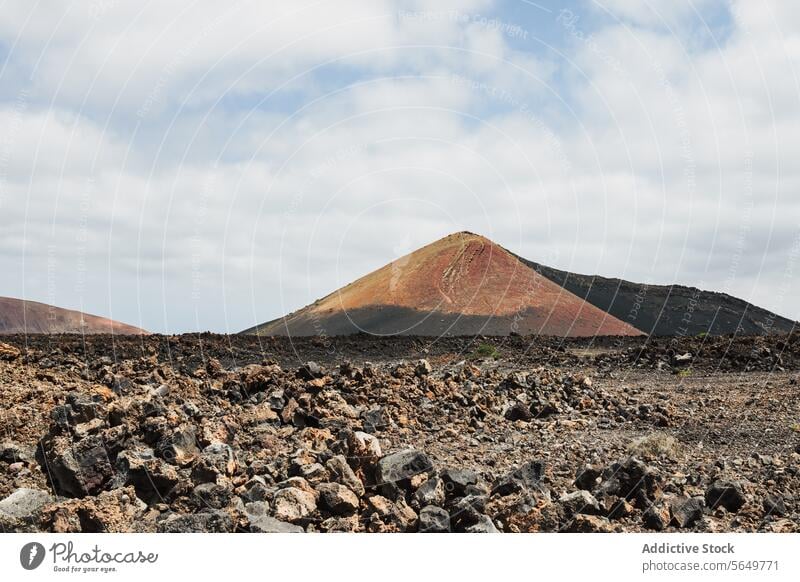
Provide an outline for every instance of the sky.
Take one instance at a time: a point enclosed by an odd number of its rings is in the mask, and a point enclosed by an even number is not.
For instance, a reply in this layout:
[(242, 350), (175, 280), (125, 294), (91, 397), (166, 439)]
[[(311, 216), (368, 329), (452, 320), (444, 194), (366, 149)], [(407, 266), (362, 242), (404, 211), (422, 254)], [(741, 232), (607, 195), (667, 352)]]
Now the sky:
[(330, 0), (254, 1), (0, 0), (0, 296), (24, 298), (110, 317), (157, 332), (235, 332), (295, 310), (418, 247), (458, 230), (480, 233), (525, 258), (575, 272), (620, 277), (643, 283), (678, 283), (729, 293), (794, 319), (800, 319), (800, 106), (800, 13), (792, 0), (572, 0), (568, 2), (512, 0)]

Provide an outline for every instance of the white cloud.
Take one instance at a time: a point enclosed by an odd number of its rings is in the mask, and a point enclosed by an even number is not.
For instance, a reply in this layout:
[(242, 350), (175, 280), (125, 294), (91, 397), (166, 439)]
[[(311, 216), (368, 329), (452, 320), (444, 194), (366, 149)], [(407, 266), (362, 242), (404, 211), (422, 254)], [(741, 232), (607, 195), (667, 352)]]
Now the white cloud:
[[(397, 256), (399, 246), (410, 249), (462, 228), (483, 233), (528, 258), (571, 269), (652, 282), (676, 281), (725, 290), (799, 318), (800, 308), (789, 299), (798, 289), (793, 277), (800, 177), (794, 159), (800, 146), (796, 75), (799, 24), (785, 2), (772, 1), (761, 11), (744, 1), (735, 3), (735, 27), (720, 46), (700, 49), (654, 22), (642, 3), (605, 2), (624, 19), (593, 31), (590, 43), (563, 25), (565, 59), (522, 52), (502, 29), (481, 22), (494, 8), (486, 1), (445, 4), (382, 2), (227, 3), (222, 13), (217, 2), (159, 3), (143, 9), (130, 3), (9, 3), (0, 27), (0, 38), (11, 50), (0, 122), (0, 268), (7, 274), (0, 295), (22, 295), (104, 313), (156, 330), (212, 329), (233, 332), (307, 303)], [(668, 22), (695, 18), (689, 2), (671, 5)], [(314, 68), (337, 57), (346, 65), (335, 70)], [(298, 80), (280, 90), (280, 83), (299, 74)], [(32, 88), (20, 80), (34, 71)]]

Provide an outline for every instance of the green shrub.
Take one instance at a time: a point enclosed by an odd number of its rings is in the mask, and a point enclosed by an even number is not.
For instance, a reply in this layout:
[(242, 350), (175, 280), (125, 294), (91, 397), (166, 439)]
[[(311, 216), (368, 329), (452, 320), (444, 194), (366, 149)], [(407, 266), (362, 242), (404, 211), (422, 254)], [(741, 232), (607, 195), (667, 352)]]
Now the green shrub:
[(470, 356), (471, 359), (481, 359), (492, 358), (497, 359), (499, 356), (499, 352), (496, 347), (491, 344), (487, 343), (481, 343)]

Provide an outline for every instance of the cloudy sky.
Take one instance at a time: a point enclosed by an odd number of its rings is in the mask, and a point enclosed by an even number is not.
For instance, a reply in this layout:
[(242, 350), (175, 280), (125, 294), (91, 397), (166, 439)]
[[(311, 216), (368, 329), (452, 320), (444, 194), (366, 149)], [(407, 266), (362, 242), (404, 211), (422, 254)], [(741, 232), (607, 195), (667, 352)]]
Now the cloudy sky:
[(731, 293), (790, 317), (800, 318), (800, 100), (800, 15), (795, 0), (456, 0), (250, 0), (244, 1), (4, 0), (0, 28), (0, 293), (108, 316), (158, 332), (238, 331), (302, 306), (421, 245), (458, 230), (478, 232), (529, 259), (577, 272), (624, 277), (638, 282), (687, 284)]

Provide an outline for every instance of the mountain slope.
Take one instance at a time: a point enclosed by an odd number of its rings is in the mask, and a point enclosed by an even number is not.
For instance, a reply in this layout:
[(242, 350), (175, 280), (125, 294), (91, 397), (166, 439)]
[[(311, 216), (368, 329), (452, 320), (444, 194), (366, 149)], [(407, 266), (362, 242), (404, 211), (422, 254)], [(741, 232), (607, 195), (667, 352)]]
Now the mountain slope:
[(35, 334), (39, 333), (50, 334), (73, 333), (96, 334), (119, 334), (128, 335), (147, 334), (144, 330), (108, 319), (71, 310), (64, 309), (36, 302), (10, 298), (0, 297), (0, 334)]
[(506, 335), (512, 332), (561, 336), (640, 335), (637, 329), (604, 312), (539, 274), (506, 250), (481, 236), (464, 232), (448, 236), (395, 261), (290, 315), (245, 331), (261, 335), (343, 335), (355, 333), (426, 335), (472, 335), (477, 334)]
[(727, 334), (756, 335), (791, 332), (797, 323), (730, 295), (677, 285), (645, 285), (618, 279), (569, 273), (520, 258), (523, 262), (542, 275), (595, 306), (649, 334), (660, 336), (695, 336), (700, 334), (721, 335)]

